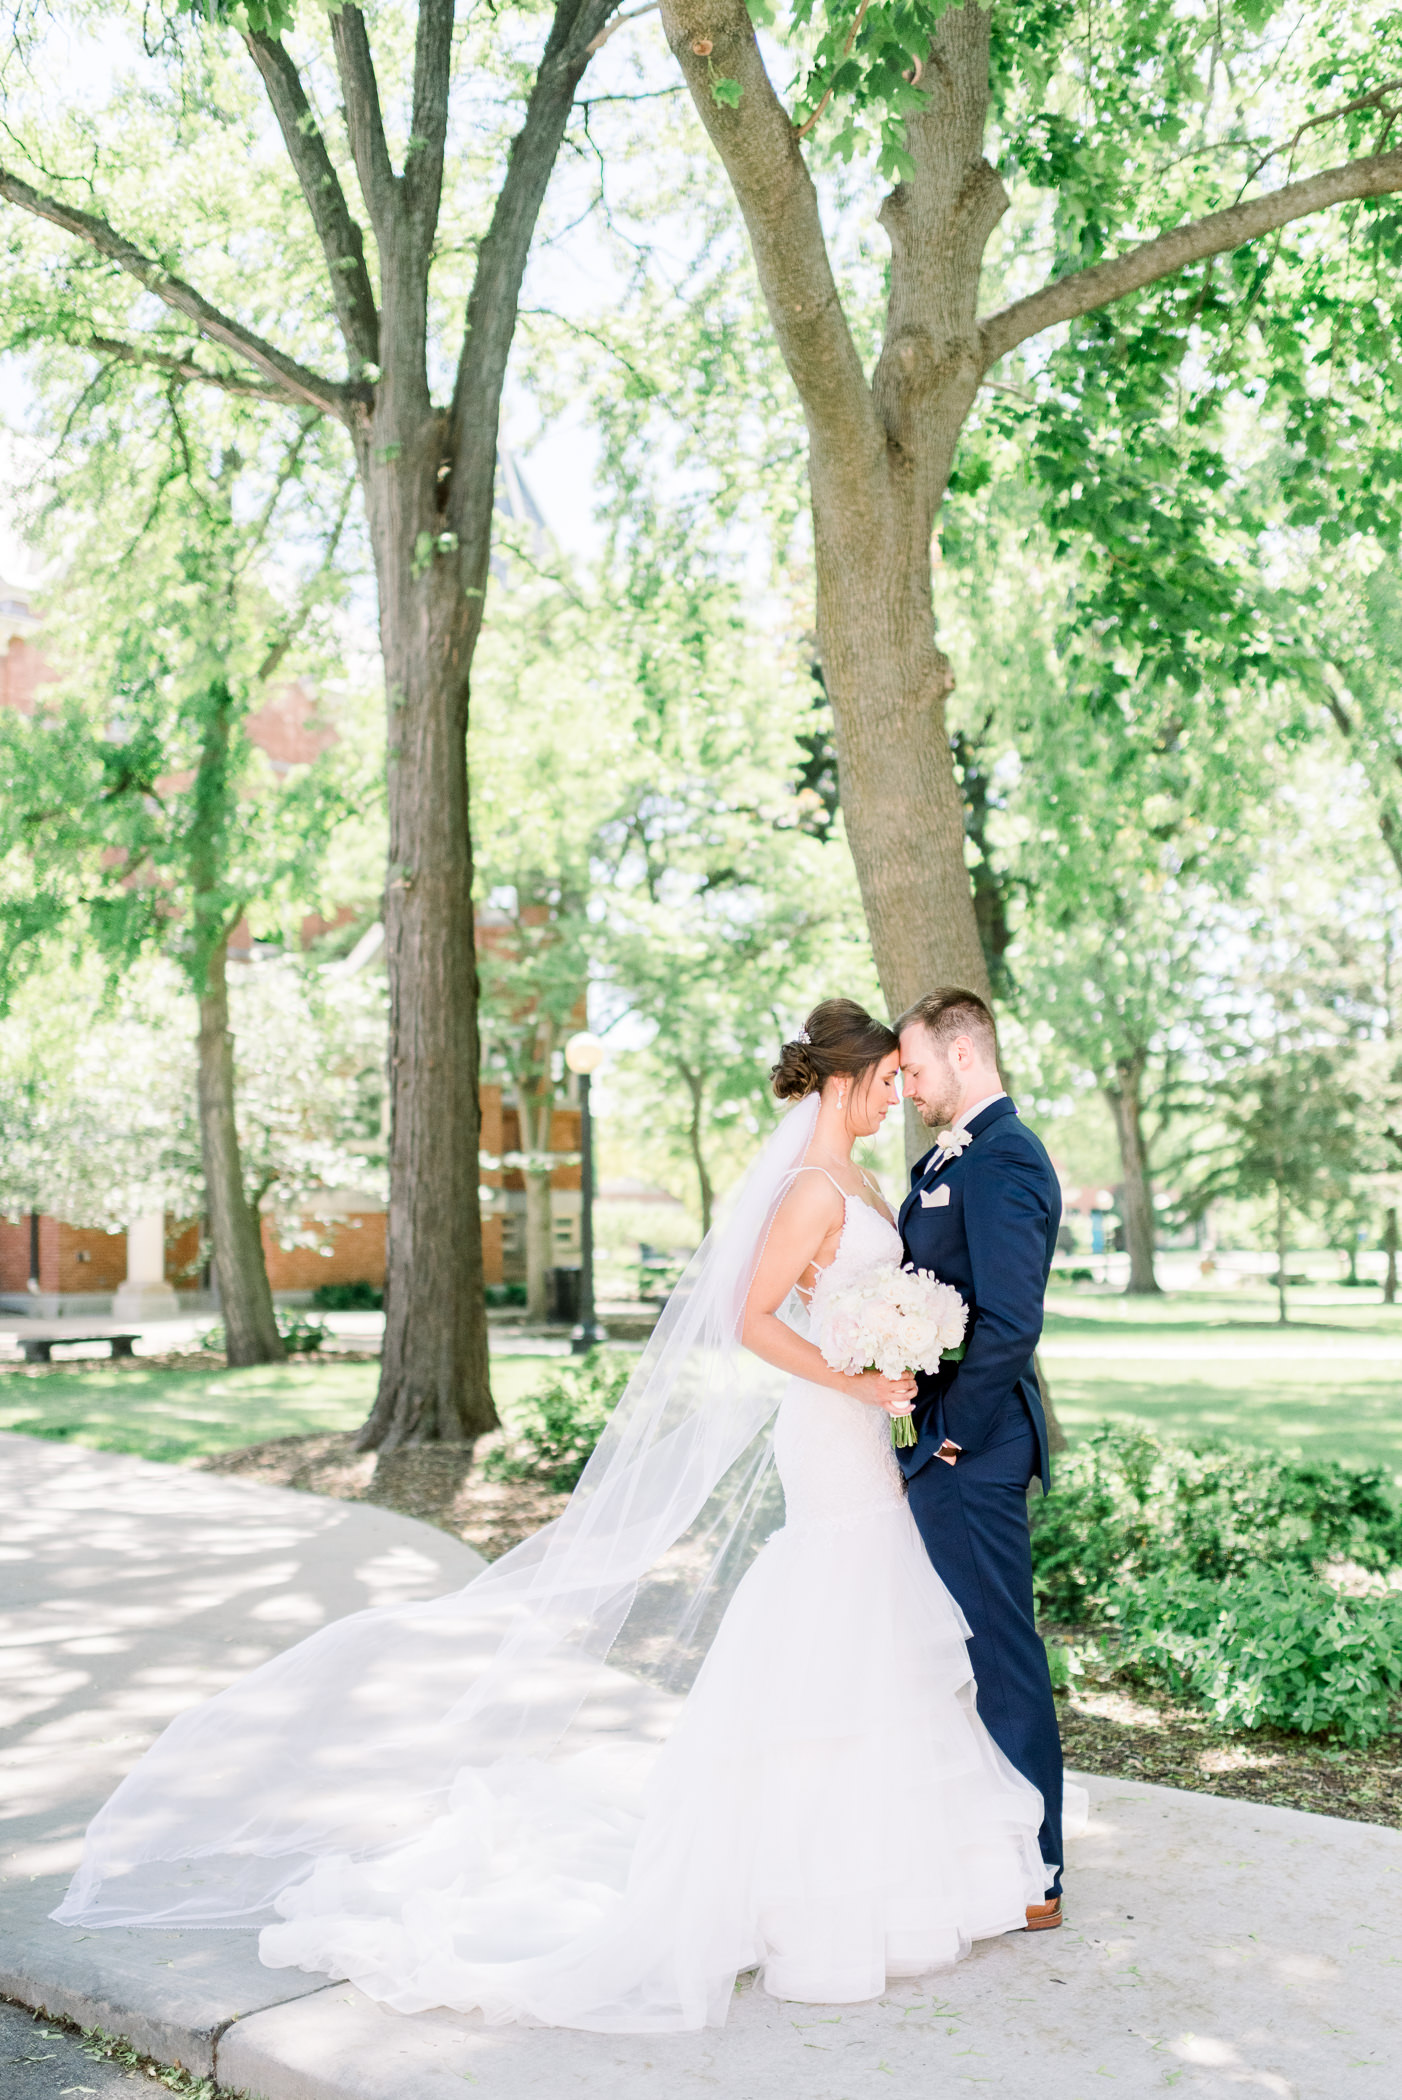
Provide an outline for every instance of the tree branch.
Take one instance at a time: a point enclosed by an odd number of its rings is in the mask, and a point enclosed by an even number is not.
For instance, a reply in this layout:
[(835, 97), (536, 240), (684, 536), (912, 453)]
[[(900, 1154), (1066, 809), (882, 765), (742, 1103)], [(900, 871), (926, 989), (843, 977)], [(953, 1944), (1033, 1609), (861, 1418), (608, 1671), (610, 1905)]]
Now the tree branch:
[[(1398, 873), (1402, 877), (1402, 826), (1384, 791), (1370, 780), (1381, 837)], [(1322, 686), (1324, 703), (1345, 741), (1356, 745), (1358, 738), (1358, 726), (1341, 697), (1326, 680)], [(1393, 750), (1393, 765), (1402, 773), (1402, 753)], [(1338, 670), (1337, 664), (1329, 667)]]
[(378, 87), (363, 14), (348, 1), (329, 14), (333, 46), (343, 92), (345, 120), (361, 189), (381, 252), (381, 266), (383, 272), (386, 250), (394, 236), (398, 201), (397, 186), (385, 136)]
[(1173, 230), (1114, 259), (1055, 280), (1036, 293), (986, 318), (980, 330), (985, 369), (1032, 335), (1058, 323), (1089, 313), (1208, 257), (1234, 249), (1292, 221), (1347, 201), (1402, 191), (1402, 150), (1354, 160)]
[(1402, 86), (1402, 79), (1391, 78), (1364, 94), (1304, 121), (1283, 144), (1269, 146), (1253, 164), (1243, 188), (1251, 184), (1270, 160), (1286, 152), (1292, 156), (1295, 148), (1308, 131), (1334, 122), (1343, 117), (1367, 108), (1378, 109), (1386, 121), (1397, 114), (1387, 106), (1386, 95)]
[(660, 9), (661, 0), (648, 0), (646, 4), (618, 17), (591, 40), (588, 48), (591, 55), (598, 52), (616, 32), (629, 22)]
[(282, 495), (296, 475), (307, 442), (319, 420), (313, 412), (300, 417), (298, 427), (286, 447), (272, 487), (244, 545), (241, 555), (232, 563), (236, 573), (245, 573), (262, 549)]
[(439, 214), (447, 130), (455, 0), (420, 0), (416, 33), (415, 66), (411, 135), (404, 165), (403, 192), (421, 249), (427, 260)]
[(379, 327), (374, 294), (364, 256), (363, 235), (346, 202), (342, 186), (306, 96), (297, 67), (281, 41), (261, 34), (248, 34), (244, 41), (260, 74), (326, 260), (333, 302), (350, 361), (352, 376), (359, 379), (364, 364), (379, 364)]
[(300, 400), (344, 420), (353, 390), (305, 367), (212, 306), (194, 288), (135, 247), (98, 215), (86, 213), (38, 192), (8, 170), (0, 166), (0, 197), (92, 245), (98, 252), (128, 273), (171, 309), (185, 315), (204, 337), (238, 354), (294, 400)]
[(192, 356), (166, 352), (94, 334), (77, 346), (120, 362), (160, 371), (175, 379), (205, 384), (232, 395), (264, 399), (281, 405), (294, 406), (296, 399), (285, 386), (264, 381), (242, 378), (203, 367)]
[(447, 492), (447, 512), (463, 553), (463, 577), (468, 590), (484, 588), (489, 554), (501, 390), (516, 323), (520, 289), (539, 213), (572, 109), (576, 88), (589, 62), (590, 45), (618, 0), (559, 0), (521, 128), (514, 140), (488, 232), (480, 245), (446, 433), (446, 456), (453, 468)]
[(255, 675), (257, 682), (266, 683), (278, 669), (309, 617), (318, 590), (332, 567), (336, 551), (349, 515), (356, 488), (356, 479), (352, 474), (346, 481), (340, 506), (323, 549), (322, 558), (316, 570), (306, 584), (291, 615), (280, 631), (270, 636), (264, 657)]
[[(830, 451), (859, 451), (864, 464), (884, 439), (841, 304), (824, 239), (815, 190), (790, 118), (767, 76), (745, 0), (662, 0), (664, 27), (702, 122), (728, 174), (747, 227), (761, 285), (779, 346), (816, 438)], [(739, 107), (720, 107), (711, 95), (711, 70), (740, 83)]]

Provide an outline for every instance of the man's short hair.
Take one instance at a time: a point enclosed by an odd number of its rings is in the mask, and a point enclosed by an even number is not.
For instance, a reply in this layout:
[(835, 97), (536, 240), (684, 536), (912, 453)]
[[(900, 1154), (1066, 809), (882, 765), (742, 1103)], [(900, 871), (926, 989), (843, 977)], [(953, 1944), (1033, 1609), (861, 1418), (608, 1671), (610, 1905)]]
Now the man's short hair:
[(901, 1015), (895, 1025), (898, 1034), (908, 1026), (919, 1024), (924, 1027), (936, 1045), (946, 1045), (961, 1035), (968, 1035), (995, 1065), (998, 1059), (996, 1028), (993, 1015), (985, 1001), (978, 995), (963, 988), (946, 986), (937, 988), (920, 999)]

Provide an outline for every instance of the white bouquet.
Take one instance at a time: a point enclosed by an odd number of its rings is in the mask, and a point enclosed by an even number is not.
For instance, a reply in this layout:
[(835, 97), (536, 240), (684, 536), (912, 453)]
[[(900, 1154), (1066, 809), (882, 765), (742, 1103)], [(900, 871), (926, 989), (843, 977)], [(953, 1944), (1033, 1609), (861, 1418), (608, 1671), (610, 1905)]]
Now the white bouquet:
[[(823, 1358), (831, 1368), (853, 1376), (873, 1368), (891, 1379), (909, 1372), (934, 1372), (945, 1357), (962, 1357), (968, 1309), (957, 1291), (933, 1275), (888, 1259), (824, 1293), (820, 1307), (817, 1340)], [(891, 1417), (892, 1444), (908, 1448), (918, 1441), (909, 1415)]]

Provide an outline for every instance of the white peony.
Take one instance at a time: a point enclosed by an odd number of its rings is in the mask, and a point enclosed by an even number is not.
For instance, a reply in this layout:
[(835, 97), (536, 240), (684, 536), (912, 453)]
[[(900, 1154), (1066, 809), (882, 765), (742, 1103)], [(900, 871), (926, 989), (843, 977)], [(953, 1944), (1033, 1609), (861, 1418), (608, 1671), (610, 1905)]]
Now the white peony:
[(833, 1369), (854, 1376), (872, 1367), (891, 1379), (909, 1372), (935, 1372), (944, 1356), (962, 1345), (967, 1324), (967, 1307), (957, 1291), (931, 1274), (889, 1259), (822, 1294), (816, 1340), (826, 1363)]

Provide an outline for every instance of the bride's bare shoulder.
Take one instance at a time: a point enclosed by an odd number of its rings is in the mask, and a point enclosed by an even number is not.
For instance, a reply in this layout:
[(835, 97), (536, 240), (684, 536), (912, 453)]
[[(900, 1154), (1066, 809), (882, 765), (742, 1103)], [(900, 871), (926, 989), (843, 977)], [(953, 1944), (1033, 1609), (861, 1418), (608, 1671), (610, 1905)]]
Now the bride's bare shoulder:
[(776, 1213), (776, 1222), (797, 1226), (811, 1223), (826, 1226), (845, 1213), (846, 1195), (834, 1178), (822, 1167), (804, 1164), (796, 1170)]

